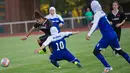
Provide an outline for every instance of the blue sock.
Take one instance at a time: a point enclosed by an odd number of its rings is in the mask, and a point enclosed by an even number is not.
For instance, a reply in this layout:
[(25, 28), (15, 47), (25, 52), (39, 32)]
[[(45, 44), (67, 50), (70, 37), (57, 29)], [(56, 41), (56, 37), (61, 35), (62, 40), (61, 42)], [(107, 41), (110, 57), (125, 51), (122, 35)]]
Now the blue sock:
[(118, 54), (120, 54), (129, 64), (130, 62), (130, 58), (128, 54), (122, 50), (116, 50)]
[(110, 66), (105, 59), (101, 53), (97, 53), (99, 54), (95, 55), (102, 63), (105, 67), (110, 67)]
[(126, 53), (120, 55), (125, 58), (128, 63), (130, 64), (130, 58), (128, 54)]
[(59, 67), (59, 63), (58, 65), (57, 61), (52, 61), (51, 59), (51, 62), (54, 66)]

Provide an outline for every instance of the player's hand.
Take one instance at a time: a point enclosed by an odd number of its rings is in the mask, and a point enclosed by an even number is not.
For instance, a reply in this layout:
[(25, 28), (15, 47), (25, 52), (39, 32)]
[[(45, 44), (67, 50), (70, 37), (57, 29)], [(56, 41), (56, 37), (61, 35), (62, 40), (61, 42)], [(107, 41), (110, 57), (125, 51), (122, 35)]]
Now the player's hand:
[(87, 35), (86, 40), (90, 40), (90, 36), (88, 36)]
[(78, 34), (80, 32), (78, 31), (74, 32), (72, 33), (74, 34)]
[(35, 54), (39, 53), (37, 52), (41, 50), (37, 49), (35, 51), (34, 49), (34, 54)]
[(26, 35), (25, 37), (21, 38), (21, 40), (26, 40), (27, 39)]
[(122, 24), (117, 24), (116, 27), (120, 27), (121, 25)]

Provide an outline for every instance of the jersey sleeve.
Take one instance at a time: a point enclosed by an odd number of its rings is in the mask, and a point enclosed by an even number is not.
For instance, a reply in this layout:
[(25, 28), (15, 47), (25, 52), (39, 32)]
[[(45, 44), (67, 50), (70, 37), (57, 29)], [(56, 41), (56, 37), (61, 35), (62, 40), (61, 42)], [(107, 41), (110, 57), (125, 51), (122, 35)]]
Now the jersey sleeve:
[(58, 23), (64, 24), (64, 22), (63, 18), (59, 15), (58, 16), (60, 22)]
[(51, 43), (52, 39), (51, 37), (48, 37), (46, 41), (41, 45), (46, 46), (47, 46)]
[(109, 13), (107, 16), (108, 20), (111, 21), (112, 21), (112, 17), (110, 16), (113, 14)]
[(122, 11), (121, 15), (120, 20), (121, 18), (121, 22), (126, 19), (128, 18), (126, 16)]
[(61, 36), (65, 38), (66, 38), (72, 35), (72, 32), (61, 32)]
[(98, 25), (100, 18), (101, 17), (97, 14), (95, 14), (94, 17), (93, 24), (89, 32), (88, 31), (88, 36), (91, 36), (92, 34), (96, 29)]
[(40, 24), (36, 23), (34, 25), (35, 29), (36, 28), (40, 26)]

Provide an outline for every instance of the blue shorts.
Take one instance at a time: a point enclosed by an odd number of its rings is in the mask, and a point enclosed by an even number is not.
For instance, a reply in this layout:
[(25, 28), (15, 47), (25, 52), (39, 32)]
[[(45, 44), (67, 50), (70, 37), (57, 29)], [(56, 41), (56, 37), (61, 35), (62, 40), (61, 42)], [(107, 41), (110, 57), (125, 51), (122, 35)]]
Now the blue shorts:
[(111, 46), (117, 50), (120, 50), (121, 49), (117, 38), (111, 39), (107, 40), (109, 39), (102, 38), (97, 44), (95, 48), (98, 50), (102, 50), (104, 48), (108, 48), (106, 47)]
[(54, 61), (67, 60), (68, 62), (72, 62), (75, 61), (76, 58), (67, 50), (61, 50), (63, 51), (58, 51), (54, 53), (52, 53), (51, 57), (50, 55), (50, 60)]

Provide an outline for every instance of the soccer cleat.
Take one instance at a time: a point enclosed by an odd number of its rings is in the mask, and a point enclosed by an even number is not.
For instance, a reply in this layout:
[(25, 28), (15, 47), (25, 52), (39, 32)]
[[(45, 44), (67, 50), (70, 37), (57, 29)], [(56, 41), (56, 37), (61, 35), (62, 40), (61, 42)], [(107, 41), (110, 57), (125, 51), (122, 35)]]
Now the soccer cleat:
[(79, 67), (77, 68), (84, 68), (79, 64), (81, 63), (75, 62), (73, 63)]
[(57, 67), (59, 69), (62, 67)]
[(42, 50), (41, 50), (37, 52), (39, 53), (37, 54), (47, 54), (47, 52), (45, 52)]
[(102, 73), (108, 73), (108, 72), (113, 70), (113, 68), (111, 67), (106, 67)]

